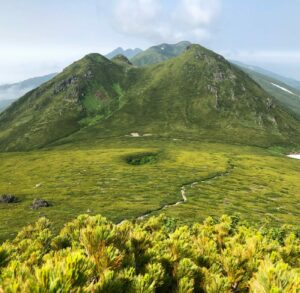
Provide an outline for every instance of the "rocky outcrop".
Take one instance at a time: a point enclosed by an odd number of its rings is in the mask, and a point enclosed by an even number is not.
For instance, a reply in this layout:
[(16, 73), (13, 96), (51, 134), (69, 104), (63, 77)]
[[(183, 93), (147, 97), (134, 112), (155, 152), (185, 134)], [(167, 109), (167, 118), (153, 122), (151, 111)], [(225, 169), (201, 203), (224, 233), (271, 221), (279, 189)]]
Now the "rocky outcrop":
[(32, 204), (31, 208), (35, 210), (42, 208), (49, 207), (50, 205), (48, 201), (41, 199), (35, 199)]
[(9, 204), (18, 202), (18, 201), (17, 197), (11, 194), (2, 194), (4, 195), (0, 195), (0, 203), (5, 203)]

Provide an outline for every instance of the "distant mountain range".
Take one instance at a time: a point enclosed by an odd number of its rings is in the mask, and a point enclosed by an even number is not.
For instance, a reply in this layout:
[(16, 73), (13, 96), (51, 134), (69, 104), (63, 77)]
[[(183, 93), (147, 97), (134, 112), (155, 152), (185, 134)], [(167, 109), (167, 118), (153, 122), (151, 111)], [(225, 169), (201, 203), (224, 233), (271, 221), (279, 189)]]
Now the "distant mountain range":
[(159, 45), (153, 46), (144, 51), (138, 48), (134, 49), (128, 49), (124, 50), (124, 49), (120, 47), (114, 50), (104, 57), (111, 59), (117, 56), (122, 55), (129, 59), (132, 64), (136, 66), (144, 66), (159, 63), (182, 54), (191, 43), (187, 41), (183, 41), (176, 44), (168, 44), (164, 43)]
[(192, 43), (185, 41), (172, 45), (170, 44), (162, 44), (155, 46), (153, 46), (146, 50), (136, 55), (132, 58), (130, 60), (134, 65), (139, 66), (143, 66), (160, 63), (169, 59), (177, 56), (183, 53), (186, 49)]
[(230, 61), (235, 64), (244, 71), (252, 78), (265, 90), (276, 99), (279, 103), (288, 108), (288, 109), (299, 117), (300, 117), (300, 90), (296, 87), (291, 86), (291, 84), (297, 85), (299, 82), (289, 79), (260, 68), (243, 64), (243, 63), (235, 61)]
[(112, 58), (118, 55), (122, 55), (128, 58), (129, 59), (142, 52), (142, 50), (138, 48), (132, 49), (127, 49), (125, 50), (121, 47), (119, 47), (117, 48), (105, 56), (109, 59), (113, 59)]
[(25, 95), (0, 115), (0, 150), (28, 150), (63, 143), (91, 142), (107, 137), (124, 137), (132, 134), (136, 136), (149, 135), (174, 139), (185, 138), (200, 140), (217, 141), (262, 146), (279, 145), (300, 145), (300, 121), (283, 105), (277, 102), (274, 98), (238, 67), (232, 64), (219, 55), (198, 45), (182, 42), (174, 45), (166, 44), (152, 47), (129, 60), (124, 56), (117, 55), (110, 60), (99, 54), (90, 54), (72, 64), (49, 81)]
[(272, 78), (281, 82), (289, 86), (298, 90), (300, 90), (300, 81), (280, 75), (270, 71), (257, 66), (249, 65), (243, 63), (238, 61), (234, 61), (232, 60), (230, 61), (242, 67), (247, 68), (247, 69), (261, 74)]
[(19, 82), (11, 84), (0, 85), (0, 112), (7, 107), (14, 101), (22, 96), (28, 92), (36, 88), (45, 82), (46, 82), (53, 78), (56, 74), (57, 73), (53, 73), (44, 76), (32, 78)]

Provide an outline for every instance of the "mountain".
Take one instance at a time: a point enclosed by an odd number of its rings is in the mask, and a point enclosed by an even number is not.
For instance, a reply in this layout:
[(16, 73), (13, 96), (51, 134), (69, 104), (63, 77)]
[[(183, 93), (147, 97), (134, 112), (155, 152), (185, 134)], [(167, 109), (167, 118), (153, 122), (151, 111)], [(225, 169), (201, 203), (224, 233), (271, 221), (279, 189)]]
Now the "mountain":
[(110, 60), (98, 54), (90, 54), (71, 65), (51, 80), (21, 98), (0, 115), (0, 150), (27, 150), (54, 144), (84, 142), (89, 142), (108, 137), (124, 137), (133, 133), (145, 134), (174, 139), (181, 138), (238, 143), (262, 146), (268, 146), (276, 144), (300, 145), (300, 121), (276, 101), (245, 73), (219, 55), (198, 45), (190, 45), (183, 54), (152, 66), (138, 67), (132, 66), (126, 57), (118, 57), (114, 60)]
[(10, 84), (0, 85), (0, 102), (4, 100), (5, 100), (6, 107), (7, 106), (15, 100), (22, 96), (26, 93), (30, 91), (51, 79), (57, 74), (55, 73), (29, 79), (16, 83)]
[(107, 57), (109, 59), (111, 59), (116, 56), (118, 55), (122, 55), (128, 58), (131, 58), (138, 54), (142, 52), (142, 50), (138, 48), (132, 49), (127, 49), (125, 50), (121, 47), (119, 47), (114, 50), (106, 55), (104, 56)]
[(298, 90), (300, 90), (300, 81), (280, 75), (268, 70), (262, 68), (257, 66), (249, 65), (243, 63), (238, 61), (232, 60), (231, 61), (231, 62), (247, 69), (261, 74), (269, 77), (270, 78), (277, 80), (289, 86)]
[(73, 133), (83, 127), (88, 123), (92, 123), (105, 118), (118, 107), (122, 100), (122, 95), (119, 83), (124, 77), (123, 65), (119, 65), (98, 54), (91, 54), (78, 61), (68, 67), (55, 77), (38, 88), (26, 94), (0, 115), (0, 148), (11, 149), (28, 149), (45, 145), (57, 139)]
[(265, 90), (271, 95), (276, 98), (279, 103), (286, 107), (296, 115), (300, 118), (300, 90), (289, 85), (283, 82), (284, 78), (278, 79), (272, 77), (277, 75), (275, 74), (271, 74), (267, 71), (259, 68), (260, 67), (255, 67), (249, 66), (239, 62), (231, 61), (238, 66), (252, 78)]
[(151, 47), (148, 49), (138, 54), (132, 58), (131, 57), (131, 61), (134, 65), (138, 66), (142, 66), (159, 63), (182, 54), (191, 43), (187, 41), (183, 41), (176, 44), (162, 44), (155, 46)]

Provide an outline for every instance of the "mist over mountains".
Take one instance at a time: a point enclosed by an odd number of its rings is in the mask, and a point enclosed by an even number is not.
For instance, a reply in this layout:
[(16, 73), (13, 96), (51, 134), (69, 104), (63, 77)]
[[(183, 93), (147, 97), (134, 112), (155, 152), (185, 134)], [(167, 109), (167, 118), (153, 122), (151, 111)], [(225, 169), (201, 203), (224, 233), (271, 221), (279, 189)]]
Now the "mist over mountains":
[(46, 82), (54, 77), (57, 73), (53, 73), (44, 76), (36, 77), (25, 80), (17, 83), (0, 85), (0, 112), (10, 105), (11, 103), (25, 94), (30, 91), (36, 88), (45, 82)]

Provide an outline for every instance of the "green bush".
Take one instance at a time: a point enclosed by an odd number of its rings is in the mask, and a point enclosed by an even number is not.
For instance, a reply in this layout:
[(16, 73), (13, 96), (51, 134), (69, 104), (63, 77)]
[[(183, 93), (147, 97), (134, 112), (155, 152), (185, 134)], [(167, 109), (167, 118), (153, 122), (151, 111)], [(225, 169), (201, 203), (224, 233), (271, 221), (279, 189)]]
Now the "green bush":
[(174, 292), (182, 293), (195, 292), (299, 292), (300, 284), (300, 240), (298, 234), (293, 232), (291, 228), (283, 227), (281, 231), (264, 228), (258, 229), (247, 224), (241, 224), (236, 217), (222, 216), (219, 220), (207, 219), (203, 224), (197, 223), (190, 227), (178, 225), (163, 215), (151, 218), (143, 222), (134, 222), (124, 221), (119, 224), (114, 224), (101, 216), (90, 216), (84, 215), (67, 224), (56, 236), (51, 231), (51, 224), (43, 217), (34, 225), (24, 228), (13, 241), (3, 243), (0, 247), (0, 292), (127, 292), (131, 293)]

